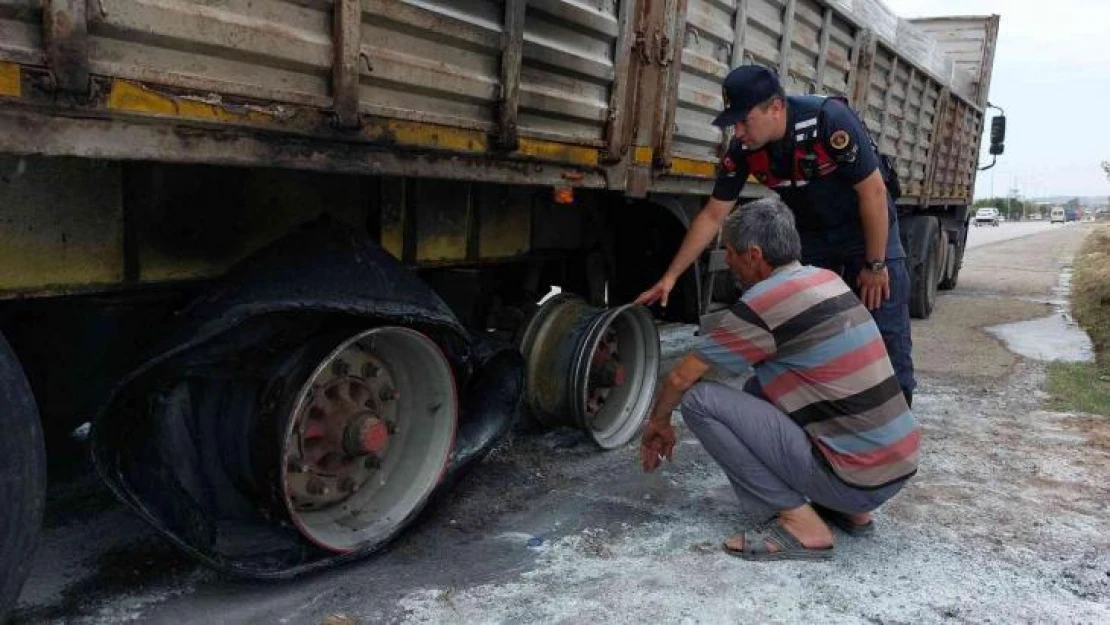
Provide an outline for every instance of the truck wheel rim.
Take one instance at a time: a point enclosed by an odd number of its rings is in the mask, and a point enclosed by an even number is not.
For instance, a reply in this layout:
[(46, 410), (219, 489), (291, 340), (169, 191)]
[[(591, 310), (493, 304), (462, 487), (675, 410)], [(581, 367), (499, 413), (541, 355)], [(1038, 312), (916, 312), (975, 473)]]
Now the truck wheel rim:
[(597, 317), (575, 364), (574, 389), (578, 418), (599, 445), (607, 449), (620, 447), (633, 438), (650, 410), (657, 381), (660, 353), (658, 334), (651, 316), (644, 307), (626, 305), (601, 314)]
[(457, 398), (451, 367), (439, 347), (425, 335), (406, 328), (381, 326), (346, 339), (319, 363), (297, 394), (286, 427), (282, 452), (282, 489), (286, 511), (296, 527), (308, 540), (329, 551), (344, 552), (386, 540), (420, 509), (440, 479), (454, 443), (458, 412)]
[(608, 449), (624, 445), (635, 435), (650, 409), (656, 384), (660, 357), (658, 334), (650, 314), (642, 307), (627, 305), (609, 310), (592, 307), (580, 298), (561, 293), (545, 303), (533, 316), (523, 335), (521, 350), (525, 357), (528, 388), (526, 392), (530, 412), (541, 423), (552, 426), (562, 425), (583, 428), (602, 447)]

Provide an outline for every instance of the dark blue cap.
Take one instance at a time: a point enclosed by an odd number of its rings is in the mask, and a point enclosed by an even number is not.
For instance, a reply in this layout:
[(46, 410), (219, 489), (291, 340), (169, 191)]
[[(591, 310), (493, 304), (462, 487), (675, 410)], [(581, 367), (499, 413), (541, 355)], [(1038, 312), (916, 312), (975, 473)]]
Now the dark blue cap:
[(781, 92), (781, 86), (775, 73), (765, 67), (754, 65), (745, 65), (733, 69), (726, 77), (723, 83), (725, 110), (715, 118), (713, 125), (720, 127), (727, 127), (744, 120), (752, 108)]

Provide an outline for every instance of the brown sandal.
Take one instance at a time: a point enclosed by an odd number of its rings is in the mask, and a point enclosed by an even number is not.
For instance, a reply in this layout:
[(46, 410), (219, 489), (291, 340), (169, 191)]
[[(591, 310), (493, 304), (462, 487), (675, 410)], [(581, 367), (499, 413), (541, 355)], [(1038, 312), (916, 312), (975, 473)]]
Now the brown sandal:
[[(770, 523), (743, 533), (744, 545), (740, 550), (729, 547), (726, 541), (722, 543), (723, 550), (730, 555), (748, 560), (793, 560), (826, 561), (833, 557), (835, 546), (820, 548), (807, 548), (794, 536), (778, 523)], [(768, 548), (768, 542), (774, 547), (773, 551)]]

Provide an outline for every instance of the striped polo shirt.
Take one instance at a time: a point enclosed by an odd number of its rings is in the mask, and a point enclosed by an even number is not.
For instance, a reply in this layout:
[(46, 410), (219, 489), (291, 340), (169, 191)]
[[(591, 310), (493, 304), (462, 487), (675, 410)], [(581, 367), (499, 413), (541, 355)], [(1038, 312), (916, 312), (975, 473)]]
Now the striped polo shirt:
[(920, 431), (896, 378), (879, 331), (870, 313), (837, 273), (795, 262), (780, 268), (747, 291), (716, 328), (705, 336), (695, 352), (702, 360), (737, 375), (753, 367), (766, 397), (803, 429), (835, 475), (850, 486), (875, 489), (916, 473)]

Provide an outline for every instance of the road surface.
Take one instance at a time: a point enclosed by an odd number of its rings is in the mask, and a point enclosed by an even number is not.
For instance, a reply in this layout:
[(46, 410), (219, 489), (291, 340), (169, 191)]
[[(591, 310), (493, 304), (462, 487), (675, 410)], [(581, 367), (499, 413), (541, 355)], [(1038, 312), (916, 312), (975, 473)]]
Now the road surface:
[(1079, 222), (1071, 222), (1067, 224), (1052, 224), (1046, 221), (1030, 221), (1026, 222), (1002, 222), (998, 227), (986, 226), (973, 227), (969, 229), (967, 245), (968, 249), (1012, 239), (1064, 228), (1081, 227)]
[[(246, 583), (223, 579), (180, 555), (114, 502), (80, 465), (53, 475), (46, 535), (15, 622), (320, 624), (335, 614), (334, 623), (725, 623), (750, 622), (876, 623), (1019, 622), (1080, 623), (1110, 622), (1110, 539), (1106, 533), (1110, 488), (1110, 421), (1048, 411), (1042, 406), (1045, 363), (1019, 358), (984, 330), (988, 326), (1057, 314), (1053, 289), (1089, 226), (1081, 225), (1035, 232), (1008, 224), (989, 234), (1018, 233), (1013, 241), (980, 244), (969, 251), (958, 289), (942, 294), (934, 318), (913, 325), (920, 384), (914, 406), (925, 432), (921, 471), (907, 488), (878, 512), (876, 536), (864, 540), (840, 535), (833, 563), (747, 563), (721, 553), (720, 540), (764, 517), (768, 511), (736, 501), (725, 478), (683, 427), (674, 462), (646, 476), (637, 467), (636, 446), (601, 454), (579, 432), (565, 431), (516, 438), (488, 459), (387, 552), (368, 561), (288, 583)], [(670, 336), (666, 344), (674, 355), (685, 347), (681, 336)]]

